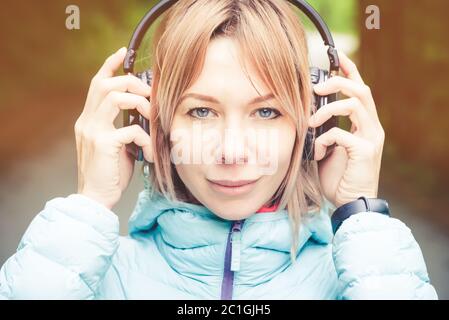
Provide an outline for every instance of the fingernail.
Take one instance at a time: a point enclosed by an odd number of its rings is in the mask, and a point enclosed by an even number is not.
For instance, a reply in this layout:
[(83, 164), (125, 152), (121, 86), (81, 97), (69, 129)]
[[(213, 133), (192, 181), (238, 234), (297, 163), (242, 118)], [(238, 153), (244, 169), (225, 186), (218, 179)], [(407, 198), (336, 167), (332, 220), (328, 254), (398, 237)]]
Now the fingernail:
[(119, 54), (124, 54), (127, 50), (127, 48), (125, 47), (120, 48), (117, 52)]

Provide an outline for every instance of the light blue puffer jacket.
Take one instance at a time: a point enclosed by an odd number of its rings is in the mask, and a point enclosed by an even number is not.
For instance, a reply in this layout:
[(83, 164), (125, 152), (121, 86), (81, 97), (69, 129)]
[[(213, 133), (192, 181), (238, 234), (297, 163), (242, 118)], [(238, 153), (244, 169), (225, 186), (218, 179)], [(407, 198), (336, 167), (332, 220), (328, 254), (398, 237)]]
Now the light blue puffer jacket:
[[(399, 220), (376, 213), (359, 213), (347, 219), (333, 237), (327, 206), (318, 214), (304, 219), (300, 229), (296, 263), (292, 264), (290, 258), (289, 222), (286, 210), (253, 215), (241, 224), (234, 223), (235, 232), (230, 232), (232, 222), (220, 219), (203, 206), (180, 202), (174, 203), (156, 194), (150, 198), (145, 188), (139, 195), (135, 209), (129, 221), (130, 236), (120, 238), (118, 217), (102, 205), (84, 196), (78, 194), (52, 199), (31, 223), (20, 243), (17, 251), (0, 269), (0, 299), (212, 299), (229, 298), (231, 293), (234, 299), (436, 299), (437, 295), (429, 280), (422, 254), (409, 229)], [(232, 245), (228, 240), (228, 234), (233, 238)], [(225, 266), (226, 249), (229, 257)]]

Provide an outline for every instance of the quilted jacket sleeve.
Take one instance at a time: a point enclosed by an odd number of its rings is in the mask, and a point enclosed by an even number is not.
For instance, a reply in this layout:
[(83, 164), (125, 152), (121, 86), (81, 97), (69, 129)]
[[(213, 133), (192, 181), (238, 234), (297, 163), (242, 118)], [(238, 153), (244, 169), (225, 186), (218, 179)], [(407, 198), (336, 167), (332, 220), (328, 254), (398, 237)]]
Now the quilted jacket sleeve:
[(345, 220), (335, 235), (333, 242), (333, 257), (339, 280), (339, 294), (338, 299), (437, 299), (437, 294), (430, 282), (421, 250), (408, 227), (397, 219), (373, 212), (364, 212), (356, 214)]
[(112, 258), (118, 247), (119, 239), (119, 224), (118, 217), (111, 211), (99, 203), (79, 194), (72, 194), (65, 198), (58, 197), (47, 202), (44, 208), (33, 220), (22, 238), (16, 253), (5, 262), (0, 271), (0, 299), (93, 299), (100, 283), (111, 263)]

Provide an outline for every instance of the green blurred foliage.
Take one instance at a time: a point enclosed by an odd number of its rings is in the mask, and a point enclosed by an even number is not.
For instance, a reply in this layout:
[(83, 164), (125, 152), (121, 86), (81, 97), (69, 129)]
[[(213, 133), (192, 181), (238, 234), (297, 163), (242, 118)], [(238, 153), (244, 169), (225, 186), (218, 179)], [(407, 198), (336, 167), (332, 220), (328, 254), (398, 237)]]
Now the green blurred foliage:
[[(345, 0), (341, 1), (331, 0), (308, 0), (309, 3), (315, 8), (325, 21), (332, 33), (343, 33), (358, 36), (357, 19), (357, 11), (358, 5), (357, 0)], [(307, 18), (303, 18), (307, 29), (314, 29), (312, 24)]]

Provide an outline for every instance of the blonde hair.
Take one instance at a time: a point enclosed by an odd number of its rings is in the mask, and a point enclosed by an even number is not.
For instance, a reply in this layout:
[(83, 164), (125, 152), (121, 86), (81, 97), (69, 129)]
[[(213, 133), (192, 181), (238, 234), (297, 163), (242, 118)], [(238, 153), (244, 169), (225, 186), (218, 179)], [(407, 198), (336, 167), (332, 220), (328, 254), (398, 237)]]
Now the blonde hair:
[(302, 154), (308, 119), (311, 111), (311, 89), (307, 45), (304, 28), (294, 11), (295, 7), (284, 0), (180, 0), (164, 13), (153, 40), (153, 50), (155, 54), (152, 65), (153, 77), (151, 132), (152, 141), (157, 150), (150, 168), (149, 184), (153, 189), (171, 200), (185, 200), (187, 191), (170, 160), (170, 130), (174, 114), (182, 95), (199, 77), (204, 61), (209, 42), (216, 37), (229, 37), (237, 41), (241, 56), (252, 62), (259, 75), (286, 112), (297, 125), (295, 144), (289, 169), (283, 181), (270, 202), (279, 202), (279, 209), (287, 208), (292, 228), (292, 236), (291, 258), (295, 260), (301, 215), (311, 210), (318, 210), (322, 204), (322, 193), (318, 177), (316, 162), (302, 162)]

